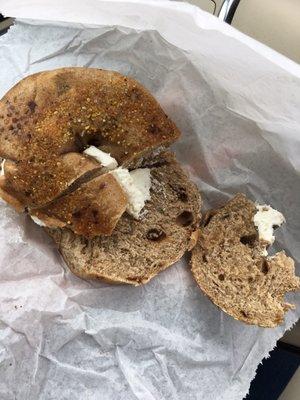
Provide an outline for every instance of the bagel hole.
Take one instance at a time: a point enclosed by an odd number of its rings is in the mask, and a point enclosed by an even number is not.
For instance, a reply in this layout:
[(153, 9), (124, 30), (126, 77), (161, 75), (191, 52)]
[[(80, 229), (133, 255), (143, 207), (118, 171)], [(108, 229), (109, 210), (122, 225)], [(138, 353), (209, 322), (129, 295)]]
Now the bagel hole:
[(98, 136), (97, 137), (93, 137), (87, 138), (86, 144), (87, 143), (86, 147), (93, 146), (97, 147), (97, 148), (101, 146), (102, 143), (103, 145), (103, 142), (102, 137)]
[(80, 132), (76, 132), (75, 135), (75, 144), (77, 151), (81, 153), (86, 149), (91, 146), (94, 146), (98, 148), (100, 147), (103, 141), (101, 136), (89, 136), (84, 134), (84, 135)]

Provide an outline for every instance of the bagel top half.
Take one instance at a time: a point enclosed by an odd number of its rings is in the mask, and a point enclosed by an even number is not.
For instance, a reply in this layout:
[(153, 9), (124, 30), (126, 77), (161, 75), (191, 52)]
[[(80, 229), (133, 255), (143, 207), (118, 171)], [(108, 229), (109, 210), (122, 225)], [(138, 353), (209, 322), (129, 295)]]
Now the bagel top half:
[[(45, 206), (64, 194), (80, 178), (94, 172), (101, 174), (101, 165), (95, 160), (83, 154), (84, 149), (93, 145), (106, 152), (116, 159), (119, 165), (133, 167), (141, 157), (147, 156), (156, 148), (169, 145), (178, 138), (180, 134), (174, 123), (169, 119), (153, 96), (140, 84), (133, 79), (115, 72), (92, 68), (83, 68), (76, 67), (58, 69), (39, 73), (26, 77), (13, 87), (0, 101), (0, 157), (5, 158), (5, 174), (0, 179), (0, 196), (19, 211), (35, 209)], [(82, 190), (82, 199), (86, 195)]]

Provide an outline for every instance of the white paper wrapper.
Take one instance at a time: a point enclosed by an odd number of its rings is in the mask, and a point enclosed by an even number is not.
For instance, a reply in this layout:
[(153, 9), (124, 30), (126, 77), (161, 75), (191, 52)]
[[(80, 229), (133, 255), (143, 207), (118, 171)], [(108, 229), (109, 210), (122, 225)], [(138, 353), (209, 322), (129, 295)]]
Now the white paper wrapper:
[[(202, 190), (206, 206), (218, 205), (241, 190), (254, 200), (270, 204), (286, 216), (287, 224), (277, 234), (277, 247), (284, 248), (295, 260), (300, 261), (299, 171), (300, 138), (300, 68), (292, 62), (237, 32), (195, 7), (173, 2), (106, 2), (92, 1), (78, 2), (46, 1), (38, 5), (33, 1), (2, 1), (2, 12), (17, 17), (33, 17), (44, 21), (19, 19), (11, 30), (0, 38), (0, 97), (21, 78), (37, 71), (66, 66), (87, 66), (118, 70), (139, 80), (154, 94), (182, 132), (182, 140), (174, 146), (177, 155)], [(290, 294), (287, 298), (298, 305), (297, 311), (288, 312), (285, 324), (275, 329), (264, 329), (239, 323), (217, 309), (198, 289), (192, 278), (186, 261), (179, 262), (143, 287), (115, 286), (78, 279), (69, 272), (46, 234), (26, 217), (1, 204), (0, 217), (0, 398), (4, 400), (61, 399), (119, 399), (162, 400), (173, 399), (240, 400), (245, 396), (258, 364), (265, 357), (285, 331), (298, 319), (300, 311), (299, 296)]]

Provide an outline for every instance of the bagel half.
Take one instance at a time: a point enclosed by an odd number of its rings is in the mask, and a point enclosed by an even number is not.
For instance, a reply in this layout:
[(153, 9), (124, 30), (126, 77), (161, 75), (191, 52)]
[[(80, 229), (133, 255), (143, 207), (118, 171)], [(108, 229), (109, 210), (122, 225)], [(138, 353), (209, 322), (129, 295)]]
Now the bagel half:
[[(174, 124), (166, 115), (152, 95), (140, 84), (132, 78), (126, 77), (116, 72), (92, 68), (63, 68), (39, 73), (27, 77), (14, 86), (0, 101), (0, 157), (6, 159), (4, 176), (0, 180), (0, 196), (18, 211), (38, 209), (54, 201), (67, 192), (77, 189), (76, 181), (95, 170), (94, 176), (105, 172), (98, 162), (83, 154), (85, 148), (94, 145), (116, 159), (119, 165), (133, 167), (157, 148), (168, 146), (179, 137), (180, 133)], [(84, 204), (88, 201), (83, 190), (81, 197)], [(101, 229), (98, 225), (94, 233), (101, 234)], [(104, 207), (99, 204), (98, 212)]]
[(282, 251), (272, 256), (265, 256), (266, 242), (260, 239), (259, 234), (254, 223), (254, 216), (257, 212), (256, 205), (242, 194), (238, 194), (223, 207), (208, 213), (204, 220), (201, 228), (198, 242), (192, 252), (191, 264), (194, 277), (197, 283), (204, 293), (221, 309), (236, 319), (247, 323), (267, 327), (274, 327), (283, 322), (285, 312), (295, 307), (293, 305), (285, 302), (284, 297), (287, 292), (299, 290), (300, 286), (300, 278), (295, 275), (294, 261)]
[(149, 165), (151, 169), (151, 200), (147, 202), (141, 220), (136, 221), (125, 213), (120, 219), (111, 236), (100, 236), (89, 239), (75, 234), (70, 229), (45, 229), (55, 241), (65, 261), (74, 274), (84, 278), (90, 278), (103, 279), (110, 282), (138, 285), (147, 282), (157, 274), (180, 259), (186, 251), (191, 249), (196, 243), (200, 218), (201, 199), (198, 189), (188, 178), (172, 154), (167, 153), (160, 157), (160, 161)]

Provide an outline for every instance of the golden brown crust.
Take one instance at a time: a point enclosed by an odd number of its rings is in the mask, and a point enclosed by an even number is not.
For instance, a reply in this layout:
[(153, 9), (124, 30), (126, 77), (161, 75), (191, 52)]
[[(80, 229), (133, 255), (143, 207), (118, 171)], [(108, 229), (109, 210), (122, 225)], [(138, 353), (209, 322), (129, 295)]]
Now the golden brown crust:
[[(91, 237), (99, 235), (110, 235), (115, 227), (121, 215), (125, 212), (128, 201), (125, 193), (112, 174), (107, 173), (96, 178), (82, 185), (73, 192), (58, 199), (54, 202), (43, 208), (33, 210), (30, 214), (34, 215), (44, 222), (47, 226), (56, 227), (68, 226), (73, 232), (87, 237)], [(51, 222), (48, 217), (52, 217)]]
[(0, 102), (0, 156), (15, 161), (13, 174), (6, 175), (5, 187), (7, 192), (17, 193), (19, 199), (25, 206), (36, 207), (41, 206), (55, 198), (71, 184), (82, 172), (69, 164), (63, 155), (69, 152), (80, 152), (90, 144), (95, 144), (116, 158), (119, 164), (128, 165), (141, 156), (159, 146), (169, 144), (178, 138), (179, 132), (175, 125), (165, 114), (157, 102), (145, 88), (133, 79), (114, 72), (91, 68), (63, 68), (32, 75), (22, 80), (9, 91)]
[[(45, 170), (40, 180), (37, 176), (38, 170), (28, 171), (26, 160), (15, 161), (5, 160), (5, 175), (3, 181), (3, 189), (12, 197), (12, 201), (7, 202), (14, 207), (13, 202), (17, 201), (23, 204), (23, 208), (28, 206), (32, 208), (38, 207), (39, 202), (28, 203), (28, 196), (34, 196), (37, 191), (37, 183), (41, 184), (38, 189), (42, 204), (50, 202), (55, 198), (62, 194), (78, 179), (91, 171), (101, 170), (102, 168), (100, 164), (94, 160), (83, 156), (78, 153), (71, 152), (61, 155), (57, 163), (56, 172), (51, 171), (51, 165), (47, 162), (43, 163)], [(13, 181), (13, 185), (9, 184)], [(42, 191), (45, 191), (43, 196)]]

